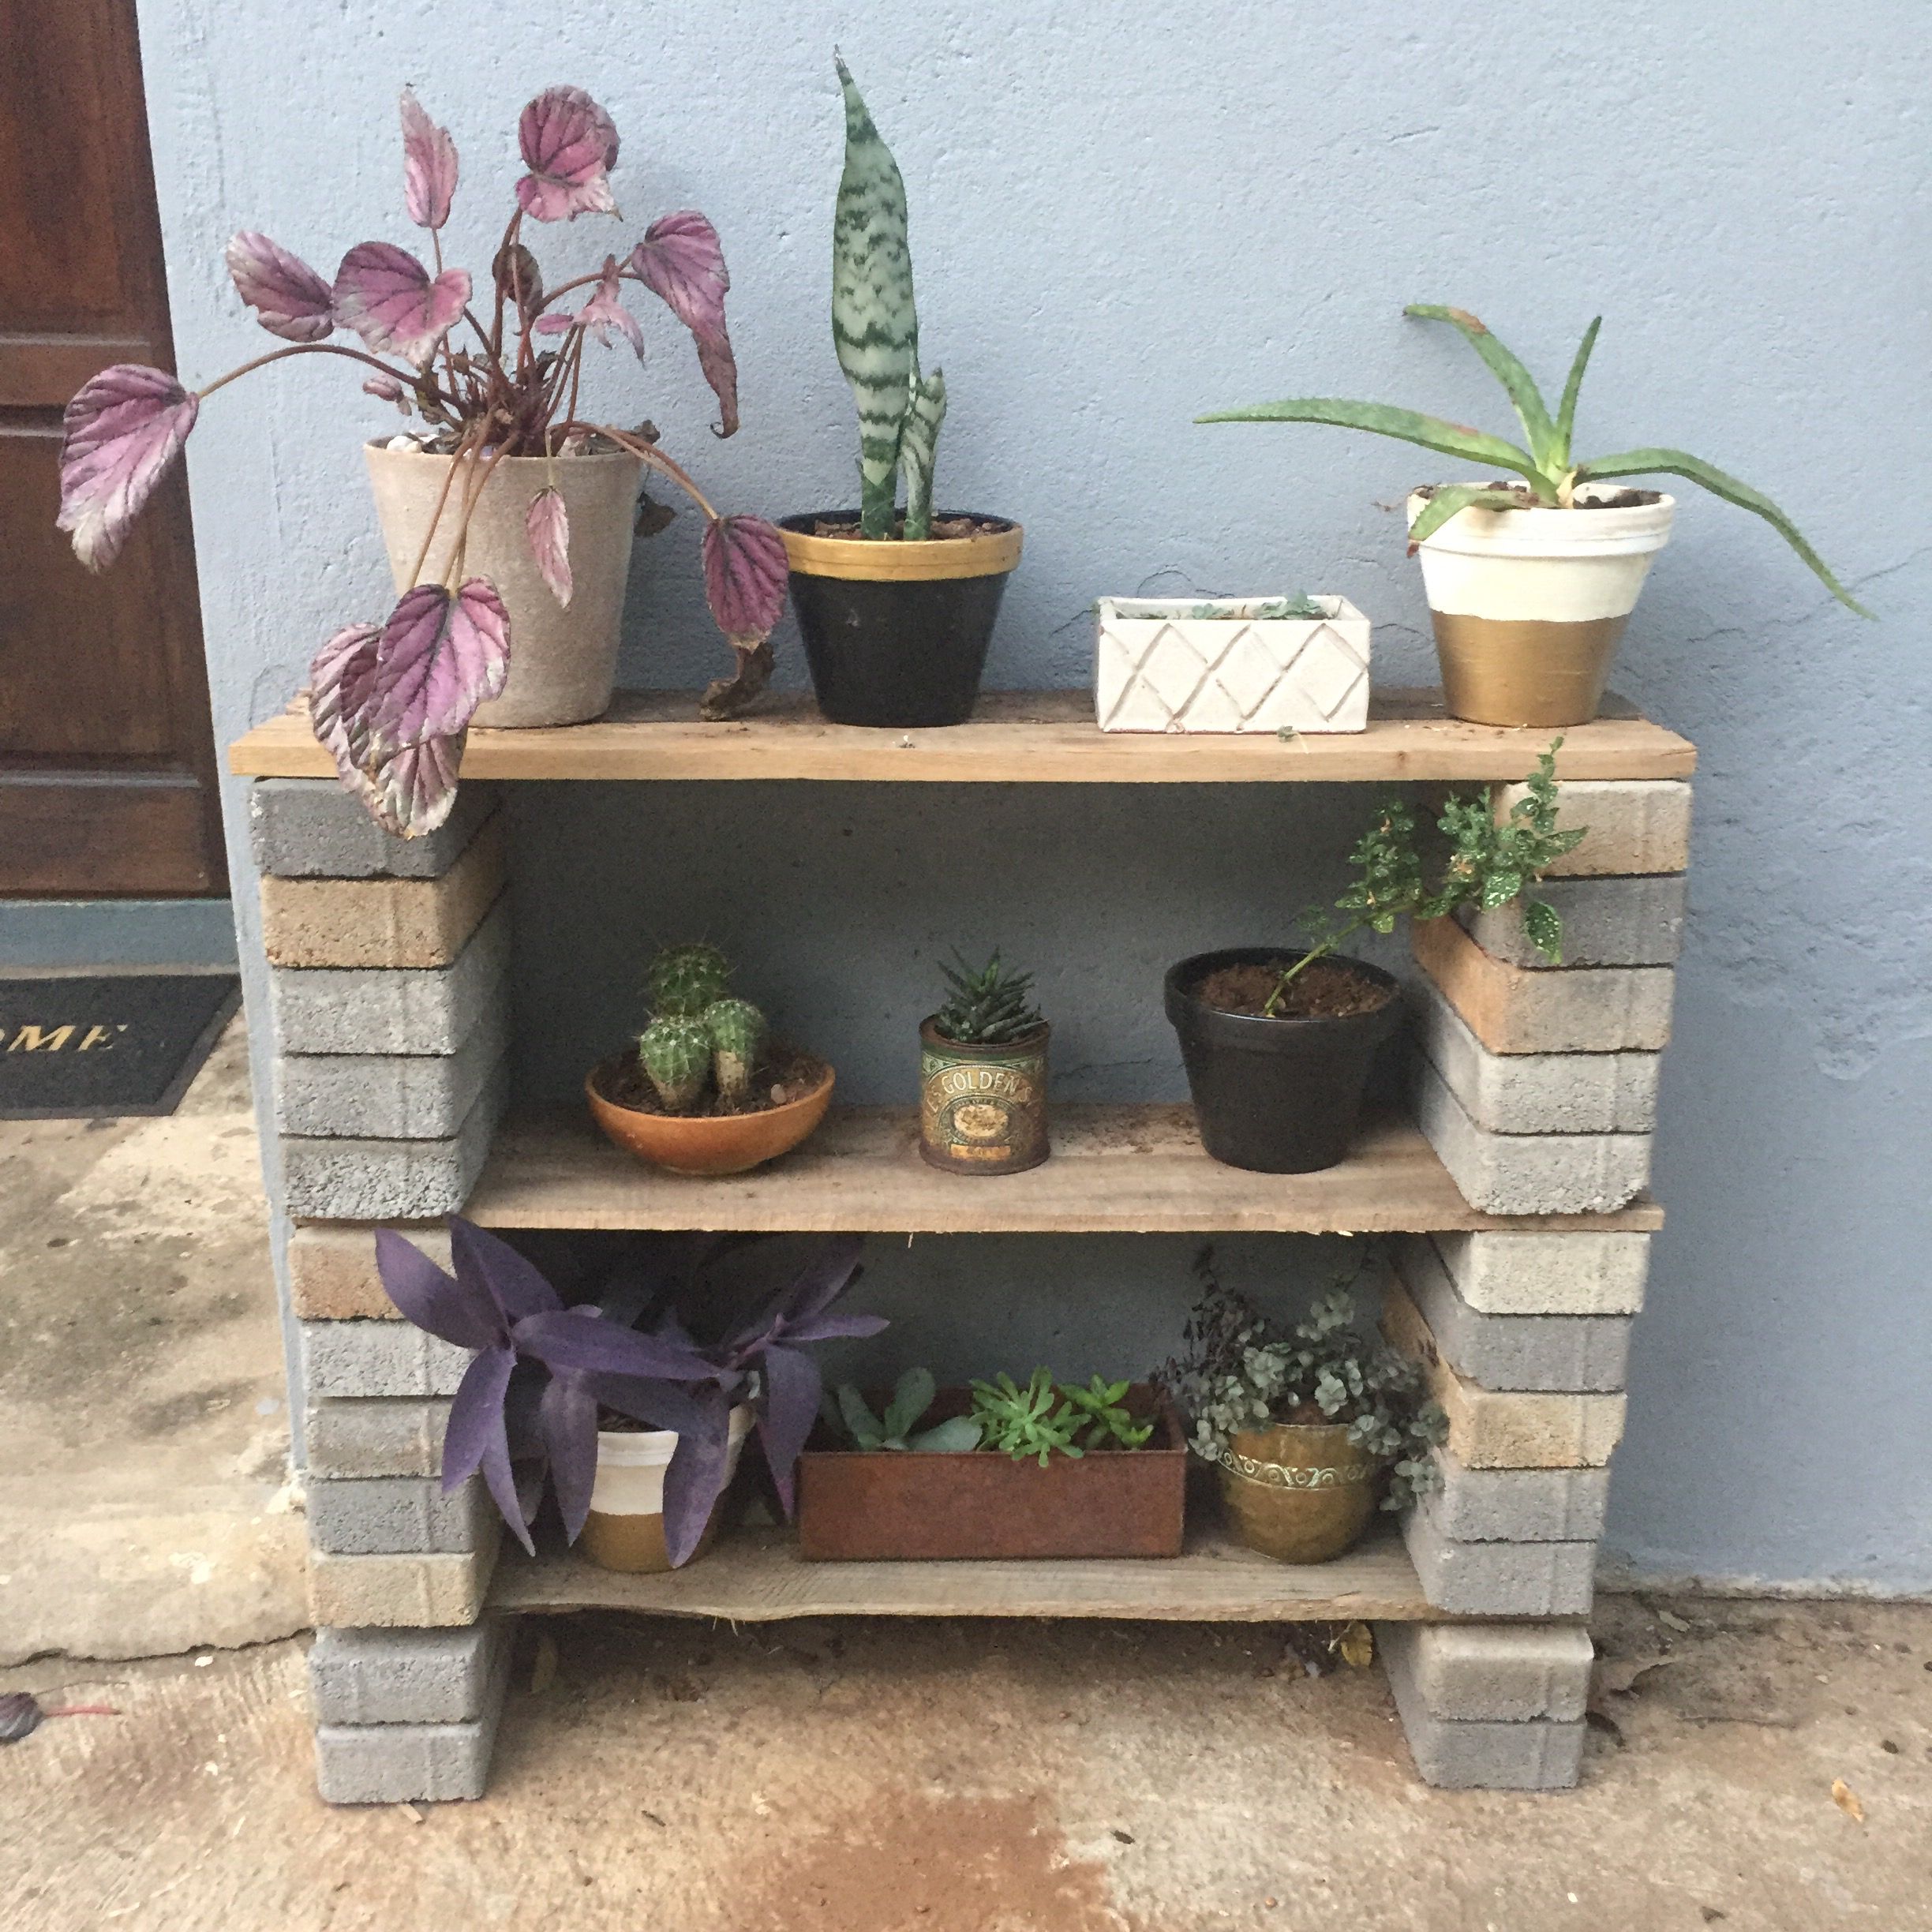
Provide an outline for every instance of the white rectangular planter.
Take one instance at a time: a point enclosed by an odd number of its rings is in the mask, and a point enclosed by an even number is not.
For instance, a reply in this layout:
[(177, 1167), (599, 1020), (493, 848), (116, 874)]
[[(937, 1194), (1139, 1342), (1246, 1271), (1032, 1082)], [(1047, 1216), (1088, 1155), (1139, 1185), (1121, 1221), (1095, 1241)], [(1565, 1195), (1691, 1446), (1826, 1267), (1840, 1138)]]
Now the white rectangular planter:
[(1327, 614), (1316, 620), (1267, 615), (1288, 601), (1282, 598), (1099, 599), (1095, 710), (1103, 731), (1231, 733), (1358, 732), (1365, 728), (1369, 688), (1370, 621), (1343, 598), (1320, 596), (1311, 600)]

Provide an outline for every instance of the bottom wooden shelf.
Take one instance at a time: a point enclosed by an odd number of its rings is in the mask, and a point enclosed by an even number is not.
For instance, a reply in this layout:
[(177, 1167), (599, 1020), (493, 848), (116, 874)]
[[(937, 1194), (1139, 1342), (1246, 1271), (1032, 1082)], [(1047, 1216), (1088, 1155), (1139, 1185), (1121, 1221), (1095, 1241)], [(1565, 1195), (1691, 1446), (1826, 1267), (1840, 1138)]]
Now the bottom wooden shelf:
[(1324, 1565), (1286, 1566), (1240, 1547), (1214, 1526), (1190, 1532), (1185, 1554), (1174, 1559), (805, 1563), (789, 1530), (742, 1530), (722, 1539), (711, 1552), (676, 1574), (632, 1576), (605, 1571), (575, 1555), (504, 1552), (489, 1595), (492, 1608), (539, 1613), (604, 1608), (755, 1623), (815, 1616), (1070, 1617), (1166, 1621), (1287, 1622), (1362, 1619), (1393, 1621), (1453, 1621), (1427, 1604), (1399, 1535), (1391, 1525), (1346, 1556)]

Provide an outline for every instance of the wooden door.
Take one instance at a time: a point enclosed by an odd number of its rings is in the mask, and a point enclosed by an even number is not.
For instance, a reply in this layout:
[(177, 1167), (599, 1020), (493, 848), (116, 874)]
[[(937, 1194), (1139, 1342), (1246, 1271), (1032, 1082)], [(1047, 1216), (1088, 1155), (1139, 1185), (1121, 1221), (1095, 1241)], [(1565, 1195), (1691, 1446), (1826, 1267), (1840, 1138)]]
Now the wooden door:
[(59, 0), (57, 5), (10, 4), (0, 6), (0, 895), (70, 897), (221, 895), (227, 889), (185, 477), (178, 469), (150, 503), (116, 563), (99, 577), (82, 570), (55, 525), (62, 405), (90, 374), (119, 361), (174, 366), (133, 0)]

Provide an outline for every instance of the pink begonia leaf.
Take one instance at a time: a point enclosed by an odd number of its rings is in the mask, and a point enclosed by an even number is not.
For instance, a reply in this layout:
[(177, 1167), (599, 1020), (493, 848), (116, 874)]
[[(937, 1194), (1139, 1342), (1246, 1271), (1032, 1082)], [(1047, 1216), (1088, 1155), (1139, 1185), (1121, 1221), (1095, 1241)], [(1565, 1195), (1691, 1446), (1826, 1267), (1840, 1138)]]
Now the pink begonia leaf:
[(440, 340), (460, 317), (470, 297), (471, 283), (467, 271), (451, 268), (432, 279), (422, 264), (406, 251), (387, 243), (371, 241), (353, 247), (343, 259), (333, 289), (335, 313), (373, 350), (394, 351), (420, 366), (429, 361)]
[(370, 749), (380, 758), (463, 732), (479, 705), (500, 695), (507, 674), (511, 646), (508, 613), (489, 579), (477, 576), (465, 582), (453, 597), (440, 583), (421, 584), (402, 593), (384, 627), (374, 672), (369, 727)]
[(717, 433), (728, 437), (739, 426), (736, 369), (726, 325), (724, 298), (731, 283), (715, 229), (701, 213), (687, 210), (668, 215), (652, 224), (631, 253), (631, 265), (636, 275), (666, 303), (695, 337), (702, 372), (719, 399), (722, 414)]
[(432, 230), (441, 229), (447, 221), (458, 175), (458, 156), (449, 131), (434, 124), (407, 86), (401, 95), (400, 108), (403, 139), (406, 204), (410, 221)]
[(66, 405), (60, 462), (61, 500), (56, 527), (70, 533), (76, 556), (91, 571), (103, 570), (118, 556), (133, 520), (175, 462), (198, 414), (199, 399), (166, 372), (144, 365), (122, 364), (109, 367), (85, 383)]
[(577, 317), (565, 311), (551, 310), (539, 316), (533, 324), (534, 332), (541, 335), (564, 335), (576, 325)]
[(453, 807), (466, 734), (459, 733), (449, 736), (431, 738), (378, 762), (372, 769), (373, 799), (370, 809), (378, 824), (394, 835), (410, 839), (435, 831), (446, 822)]
[(597, 286), (583, 307), (573, 316), (545, 316), (537, 324), (538, 333), (556, 333), (558, 327), (580, 326), (595, 336), (602, 345), (611, 346), (612, 329), (623, 335), (641, 361), (645, 353), (642, 334), (638, 323), (621, 304), (620, 269), (616, 257), (608, 256)]
[(569, 530), (567, 507), (559, 490), (548, 486), (532, 498), (526, 515), (526, 532), (537, 569), (560, 605), (567, 608), (572, 598), (574, 583), (568, 552)]
[(782, 537), (774, 525), (754, 516), (739, 515), (719, 518), (707, 526), (702, 543), (707, 601), (714, 620), (735, 646), (761, 642), (776, 625), (782, 612), (788, 586), (788, 564)]
[(226, 249), (226, 260), (237, 290), (243, 301), (255, 310), (260, 325), (275, 335), (298, 343), (317, 342), (331, 334), (335, 325), (333, 297), (329, 284), (314, 268), (257, 231), (239, 230), (231, 238)]
[(361, 386), (364, 392), (380, 399), (394, 402), (403, 402), (406, 393), (403, 384), (396, 376), (378, 373), (365, 379)]
[(619, 143), (616, 129), (606, 112), (583, 90), (570, 85), (548, 88), (525, 107), (519, 120), (519, 146), (530, 173), (516, 182), (517, 199), (523, 210), (541, 221), (574, 219), (578, 214), (617, 212), (607, 172), (617, 160)]

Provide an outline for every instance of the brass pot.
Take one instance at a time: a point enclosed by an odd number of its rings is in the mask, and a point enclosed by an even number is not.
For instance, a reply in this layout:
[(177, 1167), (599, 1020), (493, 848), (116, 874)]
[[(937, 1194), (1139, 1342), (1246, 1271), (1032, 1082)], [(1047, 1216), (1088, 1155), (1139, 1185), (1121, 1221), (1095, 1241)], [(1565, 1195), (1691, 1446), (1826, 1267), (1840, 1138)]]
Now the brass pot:
[(1050, 1025), (1045, 1022), (1012, 1043), (999, 1045), (961, 1044), (938, 1032), (934, 1016), (920, 1028), (921, 1059), (920, 1155), (928, 1165), (949, 1171), (981, 1175), (1013, 1174), (1035, 1166), (1048, 1159), (1047, 1076)]
[(1234, 1433), (1219, 1459), (1222, 1492), (1226, 1518), (1241, 1541), (1260, 1552), (1291, 1563), (1317, 1563), (1339, 1557), (1361, 1540), (1376, 1510), (1380, 1464), (1349, 1439), (1346, 1424), (1282, 1424)]

